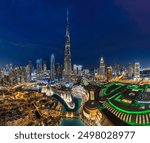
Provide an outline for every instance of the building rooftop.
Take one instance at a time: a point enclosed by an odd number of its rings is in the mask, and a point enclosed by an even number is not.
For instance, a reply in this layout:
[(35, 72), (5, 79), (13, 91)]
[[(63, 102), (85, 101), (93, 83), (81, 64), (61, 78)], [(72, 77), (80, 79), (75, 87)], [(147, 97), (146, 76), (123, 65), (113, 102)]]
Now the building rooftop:
[(98, 103), (96, 101), (90, 100), (85, 103), (85, 108), (86, 108), (90, 110), (94, 110), (98, 108)]

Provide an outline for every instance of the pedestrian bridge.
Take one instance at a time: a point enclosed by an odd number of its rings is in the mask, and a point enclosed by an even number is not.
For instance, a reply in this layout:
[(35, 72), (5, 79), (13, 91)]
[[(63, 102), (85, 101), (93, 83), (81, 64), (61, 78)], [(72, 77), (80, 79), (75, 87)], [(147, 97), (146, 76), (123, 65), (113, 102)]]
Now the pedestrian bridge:
[(61, 112), (60, 116), (64, 118), (79, 118), (80, 116), (80, 114), (79, 113), (69, 112)]

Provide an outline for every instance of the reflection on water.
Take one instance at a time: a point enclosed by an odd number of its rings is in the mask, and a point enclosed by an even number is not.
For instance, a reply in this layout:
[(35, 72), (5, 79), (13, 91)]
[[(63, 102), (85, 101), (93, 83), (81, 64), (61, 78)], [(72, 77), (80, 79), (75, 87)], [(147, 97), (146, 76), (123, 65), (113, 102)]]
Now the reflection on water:
[(73, 98), (73, 102), (75, 103), (75, 108), (73, 109), (68, 108), (68, 107), (64, 101), (65, 100), (61, 100), (63, 99), (57, 95), (53, 95), (52, 97), (53, 97), (59, 101), (63, 106), (63, 112), (68, 111), (73, 112), (77, 112), (80, 106), (79, 104), (81, 104), (81, 102), (79, 102), (77, 98)]
[(70, 119), (62, 118), (61, 123), (60, 125), (63, 126), (85, 126), (85, 124), (78, 118)]
[[(81, 103), (82, 99), (74, 98), (73, 99), (73, 100), (75, 104), (75, 109), (72, 110), (68, 108), (64, 101), (58, 96), (57, 95), (53, 95), (53, 97), (60, 101), (63, 106), (62, 108), (62, 112), (71, 111), (77, 113), (79, 113)], [(64, 126), (85, 126), (85, 124), (79, 119), (81, 118), (72, 118), (74, 119), (70, 118), (62, 118), (61, 120), (61, 124), (59, 125)]]

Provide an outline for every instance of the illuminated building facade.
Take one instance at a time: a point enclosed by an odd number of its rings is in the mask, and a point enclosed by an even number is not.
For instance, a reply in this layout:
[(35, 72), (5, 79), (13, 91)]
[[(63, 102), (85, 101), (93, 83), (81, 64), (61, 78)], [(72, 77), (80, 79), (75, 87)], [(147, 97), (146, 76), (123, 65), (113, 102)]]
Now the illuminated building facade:
[(96, 101), (92, 101), (91, 100), (87, 101), (83, 107), (82, 117), (83, 119), (86, 123), (86, 124), (91, 125), (95, 125), (100, 126), (101, 124), (102, 115), (98, 108), (98, 105)]
[(146, 68), (142, 69), (142, 71), (140, 73), (140, 77), (145, 78), (149, 78), (150, 80), (150, 68)]
[(28, 81), (31, 81), (32, 79), (32, 70), (33, 68), (32, 61), (30, 60), (27, 66), (27, 70), (26, 68), (27, 72), (28, 76), (27, 74), (28, 77)]
[(122, 65), (121, 65), (117, 63), (116, 62), (113, 66), (113, 75), (116, 76), (120, 76), (122, 73), (123, 69)]
[(67, 20), (66, 35), (66, 40), (65, 49), (64, 64), (64, 71), (63, 75), (64, 81), (68, 82), (71, 81), (72, 68), (71, 59), (71, 51), (70, 38), (69, 23), (69, 13), (67, 9)]
[(99, 70), (100, 78), (103, 79), (104, 79), (105, 75), (105, 65), (103, 57), (101, 57), (100, 62)]
[(83, 75), (85, 76), (89, 76), (90, 74), (90, 70), (88, 69), (83, 69)]
[(73, 67), (73, 71), (75, 75), (80, 75), (81, 77), (82, 73), (82, 68), (83, 66), (82, 65), (78, 65), (74, 64)]
[(42, 59), (38, 59), (37, 61), (36, 59), (36, 77), (38, 80), (41, 79), (42, 73)]
[(110, 66), (111, 67), (107, 67), (107, 81), (110, 81), (112, 78), (112, 67)]
[(134, 76), (135, 80), (138, 80), (140, 77), (140, 64), (141, 63), (137, 62), (134, 64)]
[(133, 76), (134, 72), (133, 67), (131, 63), (129, 63), (128, 68), (128, 77), (130, 80)]
[(56, 63), (55, 66), (56, 77), (57, 79), (62, 78), (63, 67), (62, 66), (60, 63)]
[(47, 72), (47, 65), (46, 61), (44, 61), (43, 66), (44, 73), (46, 70)]
[(54, 80), (55, 78), (55, 55), (53, 53), (51, 56), (51, 61), (50, 59), (51, 63), (51, 66), (50, 64), (51, 70), (50, 71), (51, 75), (51, 79)]

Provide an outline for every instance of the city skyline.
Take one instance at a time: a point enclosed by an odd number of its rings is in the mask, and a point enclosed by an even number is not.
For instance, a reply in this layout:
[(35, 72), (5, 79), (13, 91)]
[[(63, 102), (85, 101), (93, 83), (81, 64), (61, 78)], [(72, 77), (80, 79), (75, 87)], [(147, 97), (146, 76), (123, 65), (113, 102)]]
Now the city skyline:
[[(120, 0), (97, 0), (91, 1), (87, 0), (78, 1), (68, 0), (64, 1), (60, 0), (18, 0), (5, 0), (5, 2), (0, 1), (0, 100), (0, 126), (150, 126), (150, 66), (149, 62), (150, 42), (150, 34), (148, 14), (150, 14), (149, 7), (146, 6), (150, 3), (144, 0), (145, 4), (138, 0), (121, 2)], [(125, 135), (113, 131), (112, 138), (116, 139)], [(91, 138), (95, 134), (95, 138), (103, 139), (96, 132), (92, 135), (90, 132)], [(87, 133), (82, 136), (86, 137)]]
[[(27, 64), (29, 60), (35, 61), (37, 59), (41, 58), (48, 61), (52, 53), (55, 53), (56, 60), (63, 63), (65, 42), (66, 13), (66, 9), (69, 8), (70, 13), (71, 33), (72, 57), (73, 64), (81, 64), (85, 66), (91, 66), (98, 67), (98, 62), (100, 57), (103, 56), (107, 65), (115, 63), (125, 64), (137, 62), (140, 62), (143, 67), (150, 67), (149, 60), (149, 38), (150, 36), (148, 24), (149, 22), (145, 14), (142, 22), (139, 20), (146, 10), (148, 16), (149, 11), (146, 5), (139, 1), (137, 1), (135, 9), (133, 6), (133, 2), (128, 1), (126, 2), (120, 2), (116, 0), (112, 0), (108, 2), (102, 0), (93, 2), (87, 1), (80, 2), (80, 6), (78, 1), (74, 2), (50, 1), (35, 1), (33, 0), (29, 2), (24, 1), (18, 2), (11, 0), (9, 4), (1, 1), (0, 24), (0, 46), (2, 51), (0, 54), (0, 64), (1, 68), (4, 64), (12, 63), (15, 65), (23, 65)], [(136, 13), (141, 13), (141, 17), (137, 18)]]

